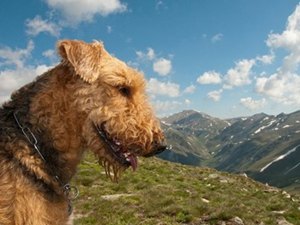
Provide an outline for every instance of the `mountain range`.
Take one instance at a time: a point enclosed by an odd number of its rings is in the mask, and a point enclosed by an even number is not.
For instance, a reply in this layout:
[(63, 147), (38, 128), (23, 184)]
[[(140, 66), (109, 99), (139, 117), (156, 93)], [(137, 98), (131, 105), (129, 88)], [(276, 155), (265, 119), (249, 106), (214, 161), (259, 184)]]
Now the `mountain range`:
[(206, 166), (233, 173), (244, 173), (254, 179), (277, 187), (284, 188), (292, 192), (300, 192), (300, 110), (290, 114), (268, 115), (264, 113), (256, 114), (252, 116), (229, 119), (221, 119), (213, 117), (203, 113), (192, 110), (187, 110), (161, 119), (161, 121), (168, 143), (172, 145), (172, 150), (164, 152), (159, 157), (174, 162), (197, 166)]

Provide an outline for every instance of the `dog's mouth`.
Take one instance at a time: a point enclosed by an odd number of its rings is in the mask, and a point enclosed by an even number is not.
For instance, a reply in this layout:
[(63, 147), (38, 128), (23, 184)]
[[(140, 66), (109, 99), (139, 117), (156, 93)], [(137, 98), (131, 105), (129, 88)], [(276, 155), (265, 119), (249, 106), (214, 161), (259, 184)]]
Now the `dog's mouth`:
[(106, 148), (109, 152), (114, 158), (114, 159), (118, 161), (122, 166), (127, 167), (131, 166), (134, 172), (137, 168), (138, 164), (137, 156), (134, 154), (130, 152), (124, 147), (120, 141), (114, 138), (111, 138), (107, 131), (105, 129), (105, 122), (100, 125), (94, 123), (94, 126), (99, 136), (106, 146)]

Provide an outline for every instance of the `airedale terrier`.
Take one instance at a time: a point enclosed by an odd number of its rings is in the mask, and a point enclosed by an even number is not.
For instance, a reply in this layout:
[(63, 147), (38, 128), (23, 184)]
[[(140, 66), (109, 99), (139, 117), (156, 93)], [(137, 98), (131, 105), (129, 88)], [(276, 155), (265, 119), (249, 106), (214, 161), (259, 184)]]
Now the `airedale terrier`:
[(87, 43), (75, 40), (63, 40), (58, 43), (58, 52), (62, 59), (61, 63), (54, 68), (40, 76), (33, 82), (23, 87), (11, 95), (11, 100), (0, 106), (0, 225), (58, 225), (71, 224), (69, 217), (71, 211), (69, 182), (74, 174), (85, 150), (89, 149), (95, 153), (100, 163), (114, 179), (118, 178), (120, 173), (130, 166), (135, 170), (137, 166), (137, 156), (149, 157), (165, 149), (163, 134), (159, 124), (149, 104), (145, 91), (145, 80), (142, 74), (128, 66), (123, 62), (112, 56), (105, 50), (103, 44), (99, 42)]

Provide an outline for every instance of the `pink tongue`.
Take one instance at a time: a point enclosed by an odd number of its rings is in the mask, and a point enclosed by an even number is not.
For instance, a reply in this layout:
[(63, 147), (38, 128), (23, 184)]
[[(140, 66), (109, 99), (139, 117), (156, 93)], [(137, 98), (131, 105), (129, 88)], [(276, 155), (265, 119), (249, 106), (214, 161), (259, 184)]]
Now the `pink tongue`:
[(137, 168), (138, 164), (138, 162), (137, 157), (133, 155), (130, 155), (129, 158), (131, 165), (131, 166), (134, 172)]

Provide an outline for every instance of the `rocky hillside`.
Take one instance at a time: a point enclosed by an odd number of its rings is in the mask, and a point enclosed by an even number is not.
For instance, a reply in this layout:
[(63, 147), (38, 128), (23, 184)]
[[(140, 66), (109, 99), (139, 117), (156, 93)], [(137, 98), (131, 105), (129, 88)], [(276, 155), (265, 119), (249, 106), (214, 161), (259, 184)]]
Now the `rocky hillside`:
[(199, 165), (203, 162), (211, 158), (210, 147), (208, 141), (217, 135), (219, 135), (222, 130), (231, 125), (229, 122), (216, 118), (209, 116), (209, 115), (191, 110), (189, 110), (161, 119), (162, 123), (168, 143), (173, 146), (173, 151), (166, 152), (160, 156), (163, 158), (172, 161), (192, 165)]
[(234, 175), (212, 169), (187, 166), (169, 162), (154, 158), (140, 160), (140, 165), (136, 173), (129, 170), (125, 172), (118, 183), (112, 183), (105, 175), (102, 169), (90, 155), (80, 166), (78, 173), (74, 180), (74, 184), (79, 188), (80, 195), (74, 202), (74, 209), (75, 225), (163, 225), (177, 225), (181, 224), (202, 225), (286, 225), (300, 225), (300, 199), (279, 189), (264, 185), (242, 175)]
[(167, 138), (172, 145), (174, 150), (171, 152), (165, 152), (161, 157), (168, 160), (193, 165), (204, 165), (216, 168), (221, 170), (238, 173), (245, 172), (250, 176), (260, 181), (269, 183), (276, 186), (287, 188), (292, 191), (300, 191), (300, 111), (289, 114), (281, 114), (274, 116), (261, 113), (245, 118), (237, 118), (229, 120), (222, 120), (194, 111), (186, 111), (167, 118), (162, 118)]

